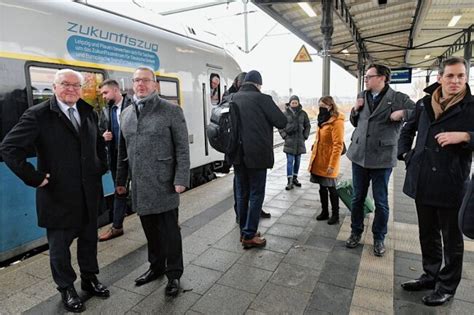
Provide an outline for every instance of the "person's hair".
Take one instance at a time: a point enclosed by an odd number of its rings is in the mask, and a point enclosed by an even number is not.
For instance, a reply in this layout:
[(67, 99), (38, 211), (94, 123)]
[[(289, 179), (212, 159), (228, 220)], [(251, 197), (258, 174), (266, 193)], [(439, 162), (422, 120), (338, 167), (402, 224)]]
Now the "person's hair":
[(99, 88), (100, 89), (105, 86), (109, 86), (114, 87), (120, 89), (119, 83), (116, 80), (112, 79), (106, 79), (98, 86)]
[(385, 78), (385, 83), (389, 83), (390, 82), (391, 72), (390, 68), (384, 65), (378, 64), (370, 64), (367, 68), (367, 70), (371, 68), (375, 68), (376, 69), (377, 75), (384, 76)]
[(338, 108), (332, 96), (324, 96), (319, 99), (318, 103), (323, 103), (326, 105), (332, 106), (331, 107), (330, 113), (335, 116), (339, 114)]
[(58, 84), (60, 83), (60, 77), (67, 74), (72, 74), (76, 76), (79, 80), (81, 85), (83, 85), (84, 81), (84, 78), (82, 74), (74, 70), (68, 68), (64, 69), (58, 70), (55, 74), (53, 83)]
[(156, 83), (156, 76), (152, 68), (151, 68), (147, 66), (140, 66), (135, 69), (134, 73), (140, 70), (143, 71), (147, 71), (151, 73), (152, 74), (152, 78)]
[(451, 57), (442, 61), (439, 66), (438, 73), (439, 75), (443, 75), (445, 70), (446, 66), (449, 66), (457, 64), (464, 64), (466, 70), (467, 72), (468, 66), (467, 62), (464, 58), (460, 57)]
[(239, 89), (244, 81), (245, 75), (246, 77), (247, 72), (241, 72), (240, 74), (236, 76), (233, 83), (236, 88)]

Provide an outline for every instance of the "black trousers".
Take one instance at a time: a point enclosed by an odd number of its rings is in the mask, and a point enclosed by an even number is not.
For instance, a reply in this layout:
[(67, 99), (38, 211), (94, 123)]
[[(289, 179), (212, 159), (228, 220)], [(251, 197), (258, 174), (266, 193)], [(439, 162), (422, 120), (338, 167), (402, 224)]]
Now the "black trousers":
[(97, 259), (97, 220), (90, 220), (87, 224), (80, 228), (66, 229), (47, 229), (47, 236), (50, 254), (50, 263), (53, 279), (60, 290), (72, 286), (77, 277), (75, 272), (71, 264), (70, 246), (75, 238), (78, 237), (77, 246), (77, 257), (80, 270), (81, 276), (87, 278), (95, 277), (95, 275), (99, 273), (99, 269)]
[(150, 263), (150, 268), (155, 271), (160, 273), (164, 271), (168, 279), (180, 279), (184, 270), (183, 263), (182, 241), (180, 228), (178, 224), (178, 209), (174, 209), (163, 213), (140, 216), (140, 218), (148, 244), (148, 259)]
[[(463, 238), (458, 226), (458, 208), (452, 209), (422, 205), (417, 202), (416, 204), (419, 226), (419, 236), (422, 254), (422, 262), (425, 275), (422, 275), (429, 281), (436, 282), (436, 288), (444, 293), (454, 294), (461, 279), (464, 247)], [(444, 255), (444, 266), (441, 268), (443, 260)]]

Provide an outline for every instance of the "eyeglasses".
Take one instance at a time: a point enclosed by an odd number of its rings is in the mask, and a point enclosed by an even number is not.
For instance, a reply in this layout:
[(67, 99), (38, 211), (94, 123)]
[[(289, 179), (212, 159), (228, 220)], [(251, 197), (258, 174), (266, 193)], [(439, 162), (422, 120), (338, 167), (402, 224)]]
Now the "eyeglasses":
[(153, 81), (152, 79), (144, 78), (135, 78), (131, 80), (133, 81), (131, 82), (136, 83), (142, 83), (146, 84)]
[(76, 83), (72, 84), (74, 83), (61, 82), (60, 84), (63, 88), (67, 89), (68, 88), (79, 89), (81, 88), (81, 84), (80, 83)]
[(374, 77), (378, 77), (382, 75), (365, 75), (364, 78), (364, 80), (369, 80)]

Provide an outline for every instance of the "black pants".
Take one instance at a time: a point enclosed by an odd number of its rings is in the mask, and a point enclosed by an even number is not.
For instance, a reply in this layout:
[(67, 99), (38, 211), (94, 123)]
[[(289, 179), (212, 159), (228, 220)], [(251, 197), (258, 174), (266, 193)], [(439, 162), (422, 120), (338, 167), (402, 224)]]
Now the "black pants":
[(150, 263), (150, 268), (157, 272), (165, 272), (168, 279), (179, 279), (183, 272), (183, 264), (182, 241), (180, 229), (178, 222), (178, 209), (174, 209), (163, 213), (139, 216), (148, 242), (148, 259)]
[[(323, 213), (324, 212), (328, 212), (329, 206), (329, 201), (330, 199), (332, 210), (333, 212), (337, 212), (338, 214), (339, 208), (339, 197), (337, 192), (336, 187), (332, 187), (324, 186), (320, 184), (319, 195), (320, 193), (320, 199)], [(329, 193), (329, 200), (328, 197), (328, 191)]]
[[(462, 235), (458, 227), (458, 209), (439, 208), (416, 203), (419, 226), (419, 236), (422, 254), (422, 261), (426, 279), (430, 281), (436, 282), (436, 288), (444, 293), (454, 294), (461, 279), (464, 247)], [(444, 267), (441, 269), (443, 258), (444, 253)]]
[(47, 229), (47, 236), (50, 254), (50, 263), (53, 279), (60, 290), (72, 286), (77, 277), (71, 263), (70, 245), (76, 237), (78, 238), (77, 245), (77, 257), (80, 270), (81, 276), (87, 278), (93, 277), (99, 273), (99, 269), (97, 259), (97, 220), (92, 220), (81, 228), (67, 229)]

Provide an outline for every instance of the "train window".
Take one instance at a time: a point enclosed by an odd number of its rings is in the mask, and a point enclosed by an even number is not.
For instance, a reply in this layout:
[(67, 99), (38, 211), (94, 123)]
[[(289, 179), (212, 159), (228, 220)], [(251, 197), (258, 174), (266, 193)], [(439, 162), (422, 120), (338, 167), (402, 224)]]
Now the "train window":
[(220, 87), (220, 77), (217, 73), (212, 73), (210, 76), (210, 92), (211, 102), (213, 105), (217, 105), (220, 101), (221, 94)]
[(178, 105), (180, 105), (179, 95), (178, 82), (178, 81), (172, 78), (157, 77), (157, 89), (159, 96), (167, 100)]
[[(33, 104), (37, 104), (50, 98), (53, 94), (52, 82), (53, 82), (55, 73), (58, 71), (58, 68), (51, 68), (35, 66), (31, 66), (29, 69), (30, 84), (32, 92)], [(84, 76), (84, 83), (82, 87), (82, 98), (91, 105), (95, 107), (103, 107), (104, 102), (98, 90), (98, 86), (104, 79), (103, 73), (75, 69)]]

